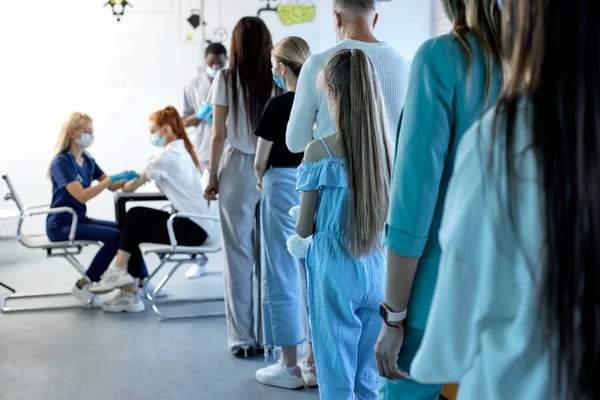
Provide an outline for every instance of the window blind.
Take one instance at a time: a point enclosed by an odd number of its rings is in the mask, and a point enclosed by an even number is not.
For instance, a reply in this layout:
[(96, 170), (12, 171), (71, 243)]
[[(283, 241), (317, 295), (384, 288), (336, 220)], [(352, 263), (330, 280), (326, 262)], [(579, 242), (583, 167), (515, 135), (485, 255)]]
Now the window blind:
[(454, 29), (452, 24), (446, 15), (443, 8), (441, 0), (433, 0), (433, 13), (434, 17), (433, 26), (433, 35), (437, 36), (449, 33)]

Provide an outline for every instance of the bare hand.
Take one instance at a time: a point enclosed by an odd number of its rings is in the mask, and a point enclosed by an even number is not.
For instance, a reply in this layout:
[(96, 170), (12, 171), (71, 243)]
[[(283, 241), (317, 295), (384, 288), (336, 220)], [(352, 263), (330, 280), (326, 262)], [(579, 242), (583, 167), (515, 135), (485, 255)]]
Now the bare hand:
[(211, 175), (209, 182), (205, 190), (205, 195), (206, 199), (210, 201), (214, 201), (218, 199), (218, 180), (216, 175)]
[(256, 187), (258, 191), (262, 193), (262, 180), (258, 180), (257, 183)]
[(404, 327), (392, 328), (383, 323), (383, 326), (379, 337), (374, 349), (376, 357), (378, 371), (380, 376), (388, 379), (394, 382), (398, 379), (405, 379), (409, 377), (408, 373), (399, 370), (397, 363), (399, 354), (403, 343), (404, 335)]

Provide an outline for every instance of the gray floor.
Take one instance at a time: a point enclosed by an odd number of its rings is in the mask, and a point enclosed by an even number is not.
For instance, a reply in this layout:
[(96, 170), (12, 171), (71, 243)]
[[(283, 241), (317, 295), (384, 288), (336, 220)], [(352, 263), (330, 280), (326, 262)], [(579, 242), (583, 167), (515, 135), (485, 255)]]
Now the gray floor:
[[(254, 371), (266, 364), (262, 357), (242, 361), (230, 355), (226, 347), (226, 325), (223, 317), (179, 322), (160, 322), (148, 308), (144, 313), (136, 315), (108, 315), (99, 310), (70, 310), (12, 314), (0, 314), (0, 400), (68, 400), (72, 399), (95, 400), (121, 399), (134, 400), (276, 399), (297, 400), (318, 399), (317, 389), (305, 389), (290, 391), (263, 386), (254, 380)], [(14, 242), (0, 241), (0, 281), (20, 291), (63, 291), (71, 288), (77, 276), (72, 268), (61, 259), (46, 259), (43, 252), (26, 249)], [(209, 266), (210, 276), (187, 283), (180, 274), (171, 286), (171, 296), (198, 296), (222, 293), (221, 256), (211, 257)], [(81, 256), (82, 261), (88, 261), (94, 252), (87, 251)], [(150, 258), (150, 267), (156, 266), (156, 260)], [(0, 297), (7, 292), (0, 287)]]

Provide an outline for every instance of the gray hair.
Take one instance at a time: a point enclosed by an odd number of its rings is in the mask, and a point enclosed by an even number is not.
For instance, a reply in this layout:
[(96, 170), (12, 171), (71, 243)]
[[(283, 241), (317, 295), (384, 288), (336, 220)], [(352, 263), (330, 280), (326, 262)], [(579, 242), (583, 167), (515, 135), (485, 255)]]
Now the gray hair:
[(353, 11), (356, 10), (371, 12), (376, 11), (376, 0), (334, 0), (334, 7), (343, 10)]

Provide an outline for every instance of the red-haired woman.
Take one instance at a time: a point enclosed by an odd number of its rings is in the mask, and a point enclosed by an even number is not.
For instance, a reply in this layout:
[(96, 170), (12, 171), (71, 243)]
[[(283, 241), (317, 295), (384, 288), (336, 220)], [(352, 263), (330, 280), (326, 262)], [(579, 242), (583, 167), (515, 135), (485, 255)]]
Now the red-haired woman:
[[(177, 111), (172, 106), (153, 114), (149, 119), (150, 140), (153, 145), (165, 149), (162, 153), (150, 160), (144, 171), (140, 172), (139, 177), (126, 183), (123, 190), (130, 192), (134, 191), (149, 180), (153, 180), (178, 212), (190, 214), (207, 214), (207, 206), (202, 188), (200, 167), (193, 148), (187, 136), (183, 122)], [(170, 244), (167, 225), (170, 214), (159, 210), (141, 207), (136, 207), (129, 211), (125, 221), (117, 255), (114, 265), (109, 268), (99, 283), (91, 289), (95, 294), (106, 293), (115, 289), (122, 289), (120, 295), (102, 305), (106, 312), (142, 312), (145, 307), (136, 292), (142, 272), (142, 256), (138, 246), (142, 242)], [(177, 218), (174, 223), (174, 230), (179, 243), (184, 246), (198, 246), (203, 244), (210, 235), (218, 229), (218, 224), (213, 224), (191, 218)]]

